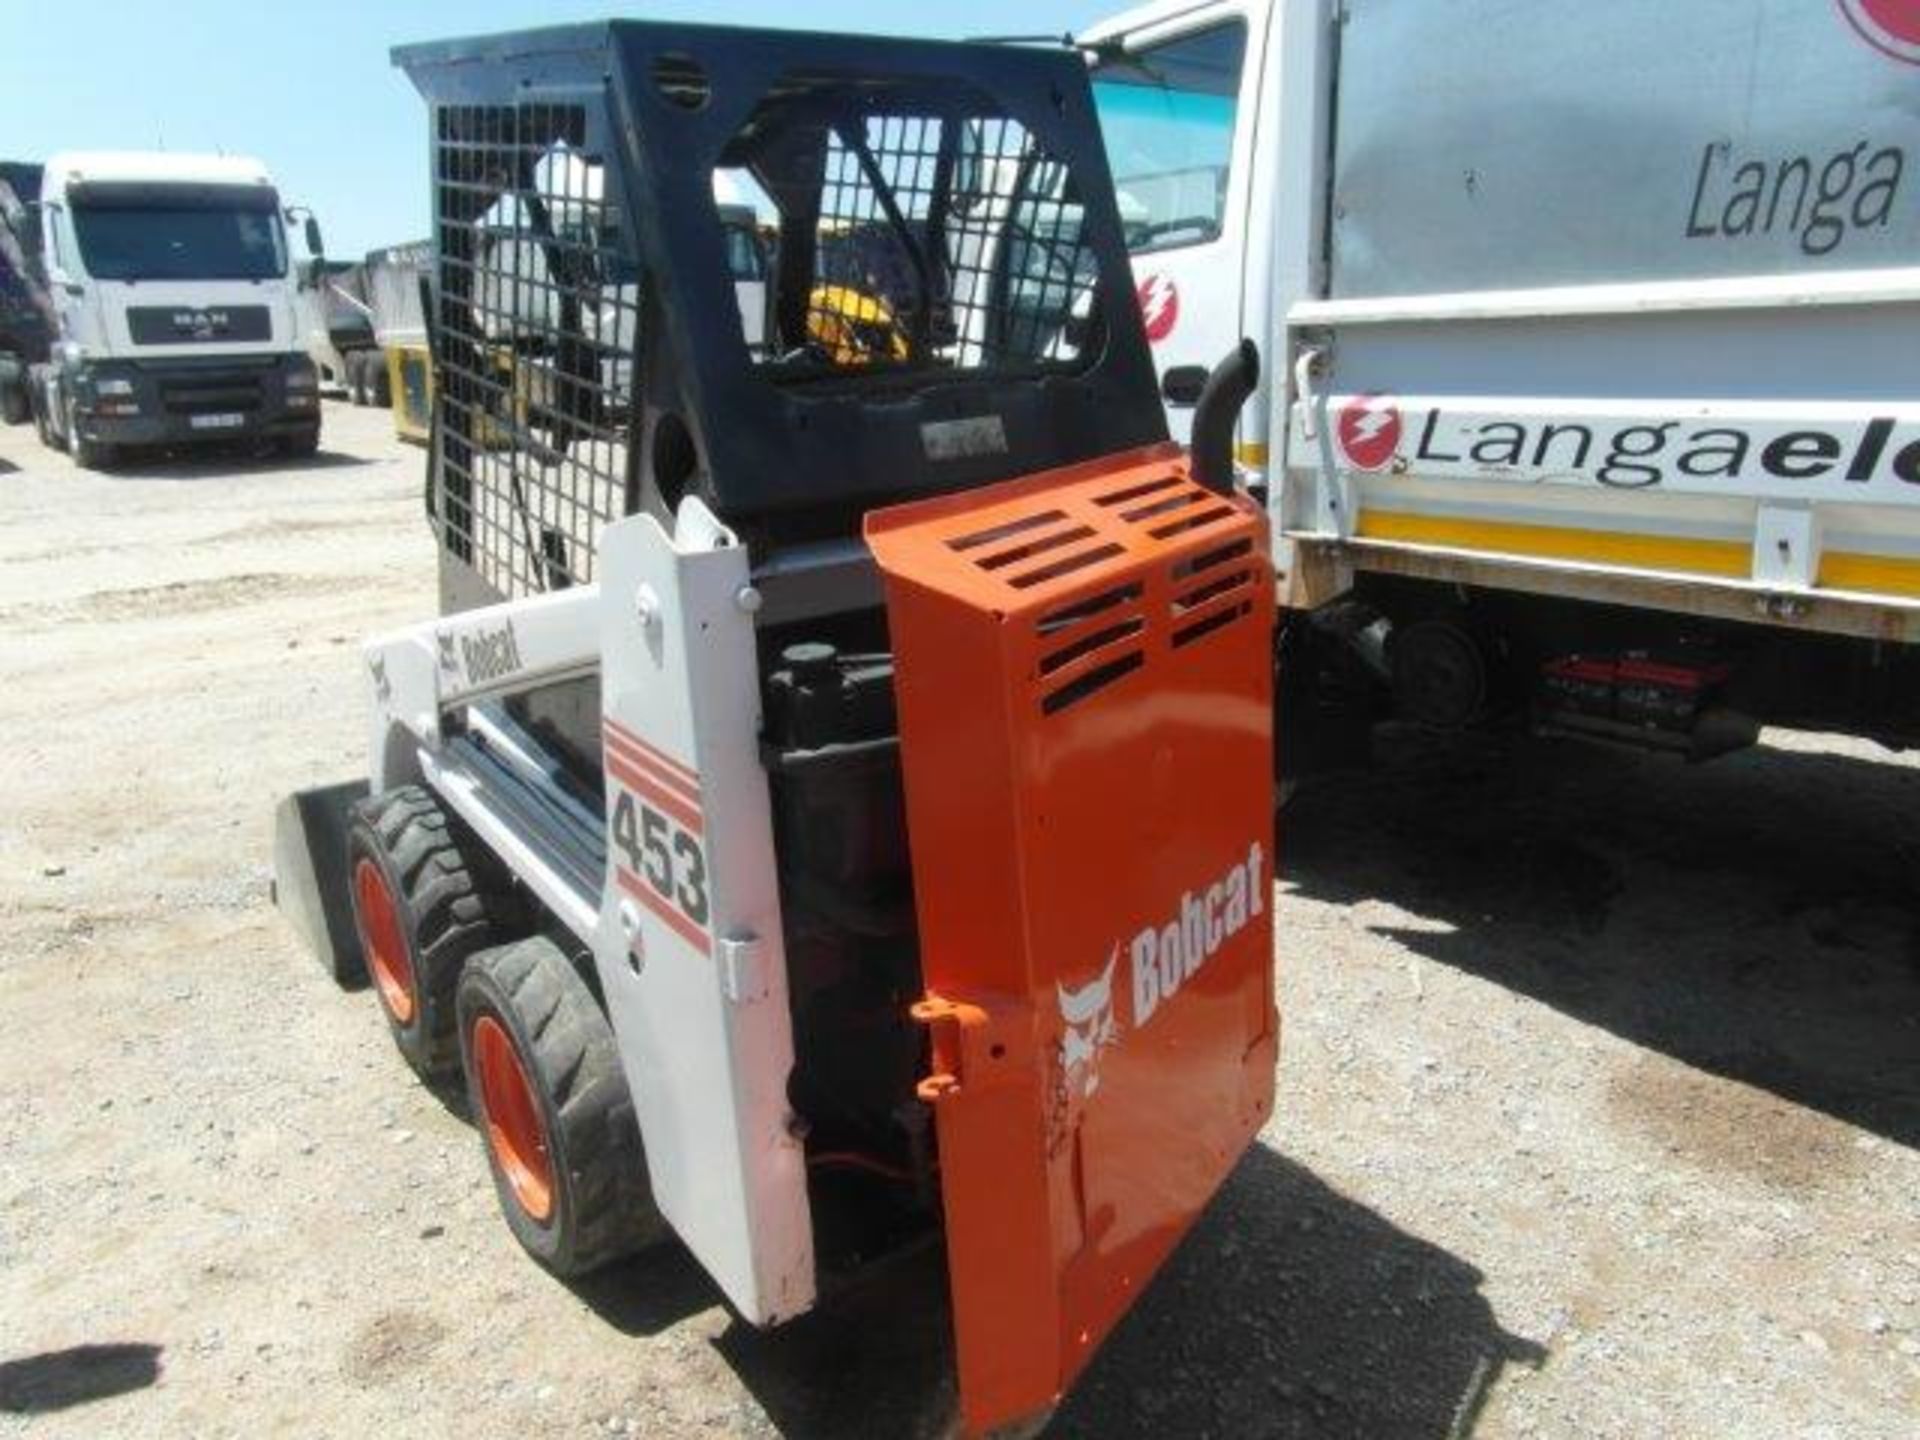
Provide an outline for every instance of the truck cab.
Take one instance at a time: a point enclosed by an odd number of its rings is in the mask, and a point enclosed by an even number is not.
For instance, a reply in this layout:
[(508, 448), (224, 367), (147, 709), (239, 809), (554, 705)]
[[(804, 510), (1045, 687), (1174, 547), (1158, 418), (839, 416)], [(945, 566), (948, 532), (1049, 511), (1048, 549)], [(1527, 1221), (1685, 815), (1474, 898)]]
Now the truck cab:
[[(1264, 272), (1264, 244), (1275, 188), (1267, 141), (1258, 138), (1270, 10), (1266, 0), (1161, 0), (1106, 19), (1079, 38), (1089, 53), (1094, 97), (1100, 115), (1148, 338), (1153, 347), (1170, 428), (1184, 442), (1208, 370), (1245, 335), (1264, 339)], [(1264, 451), (1264, 419), (1257, 405), (1243, 413), (1241, 456)]]
[(34, 409), (45, 436), (87, 466), (109, 464), (123, 448), (240, 439), (268, 440), (287, 453), (310, 454), (317, 447), (320, 421), (315, 366), (303, 352), (292, 262), (280, 196), (263, 164), (247, 157), (71, 151), (48, 160), (41, 198), (42, 249), (58, 325), (50, 358), (34, 370)]

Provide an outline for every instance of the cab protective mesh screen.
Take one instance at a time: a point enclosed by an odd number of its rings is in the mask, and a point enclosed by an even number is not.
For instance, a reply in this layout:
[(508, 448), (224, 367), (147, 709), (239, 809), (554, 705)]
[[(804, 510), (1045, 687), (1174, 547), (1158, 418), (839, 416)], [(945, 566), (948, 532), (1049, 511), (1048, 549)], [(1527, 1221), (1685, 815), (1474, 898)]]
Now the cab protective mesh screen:
[(435, 510), (443, 546), (509, 599), (592, 580), (601, 526), (624, 512), (641, 277), (618, 203), (617, 182), (592, 131), (603, 119), (579, 104), (527, 103), (513, 106), (442, 105), (435, 112), (434, 165), (439, 291), (437, 335), (441, 460)]
[[(996, 113), (989, 101), (957, 88), (916, 103), (913, 97), (889, 95), (818, 123), (818, 143), (765, 156), (758, 170), (778, 208), (777, 273), (785, 302), (774, 307), (775, 336), (764, 353), (782, 376), (877, 368), (1021, 372), (1075, 365), (1086, 350), (1098, 261), (1082, 235), (1083, 209), (1074, 175), (1019, 122)], [(804, 91), (797, 81), (780, 99), (791, 106)]]

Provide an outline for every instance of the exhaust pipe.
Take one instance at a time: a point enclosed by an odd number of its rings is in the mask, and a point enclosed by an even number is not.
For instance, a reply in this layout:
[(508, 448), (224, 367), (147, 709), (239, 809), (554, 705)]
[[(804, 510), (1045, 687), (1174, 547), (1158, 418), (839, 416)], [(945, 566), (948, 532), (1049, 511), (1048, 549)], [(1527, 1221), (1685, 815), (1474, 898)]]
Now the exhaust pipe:
[(1196, 403), (1191, 429), (1190, 446), (1192, 474), (1201, 484), (1222, 495), (1232, 495), (1234, 488), (1232, 441), (1239, 412), (1259, 381), (1260, 367), (1258, 347), (1249, 339), (1244, 338), (1211, 372)]

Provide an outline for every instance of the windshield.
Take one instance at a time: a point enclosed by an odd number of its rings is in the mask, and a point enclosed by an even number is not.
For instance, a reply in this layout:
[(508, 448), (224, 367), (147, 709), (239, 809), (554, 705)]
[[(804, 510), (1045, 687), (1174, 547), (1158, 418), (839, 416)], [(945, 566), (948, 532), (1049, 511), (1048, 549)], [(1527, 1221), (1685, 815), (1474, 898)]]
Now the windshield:
[(125, 206), (74, 205), (73, 222), (87, 273), (100, 280), (263, 280), (284, 277), (287, 263), (285, 238), (279, 214), (271, 209), (174, 206), (162, 203)]
[(1219, 238), (1226, 199), (1246, 27), (1237, 21), (1101, 61), (1091, 84), (1116, 185), (1116, 197), (1128, 245), (1134, 252), (1207, 242)]

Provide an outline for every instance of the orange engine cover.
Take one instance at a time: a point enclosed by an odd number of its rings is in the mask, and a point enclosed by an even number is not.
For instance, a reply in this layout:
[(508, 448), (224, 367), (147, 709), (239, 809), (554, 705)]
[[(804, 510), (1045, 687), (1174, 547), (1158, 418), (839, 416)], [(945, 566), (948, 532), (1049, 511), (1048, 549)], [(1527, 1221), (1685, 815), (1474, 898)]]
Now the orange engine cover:
[(1273, 584), (1261, 511), (1198, 486), (1180, 449), (1164, 445), (868, 516), (865, 535), (885, 575), (926, 996), (914, 1013), (931, 1027), (933, 1065), (919, 1092), (936, 1110), (964, 1423), (975, 1434), (1043, 1412), (1058, 1399), (1224, 1180), (1271, 1110), (1277, 1040), (1271, 914)]

